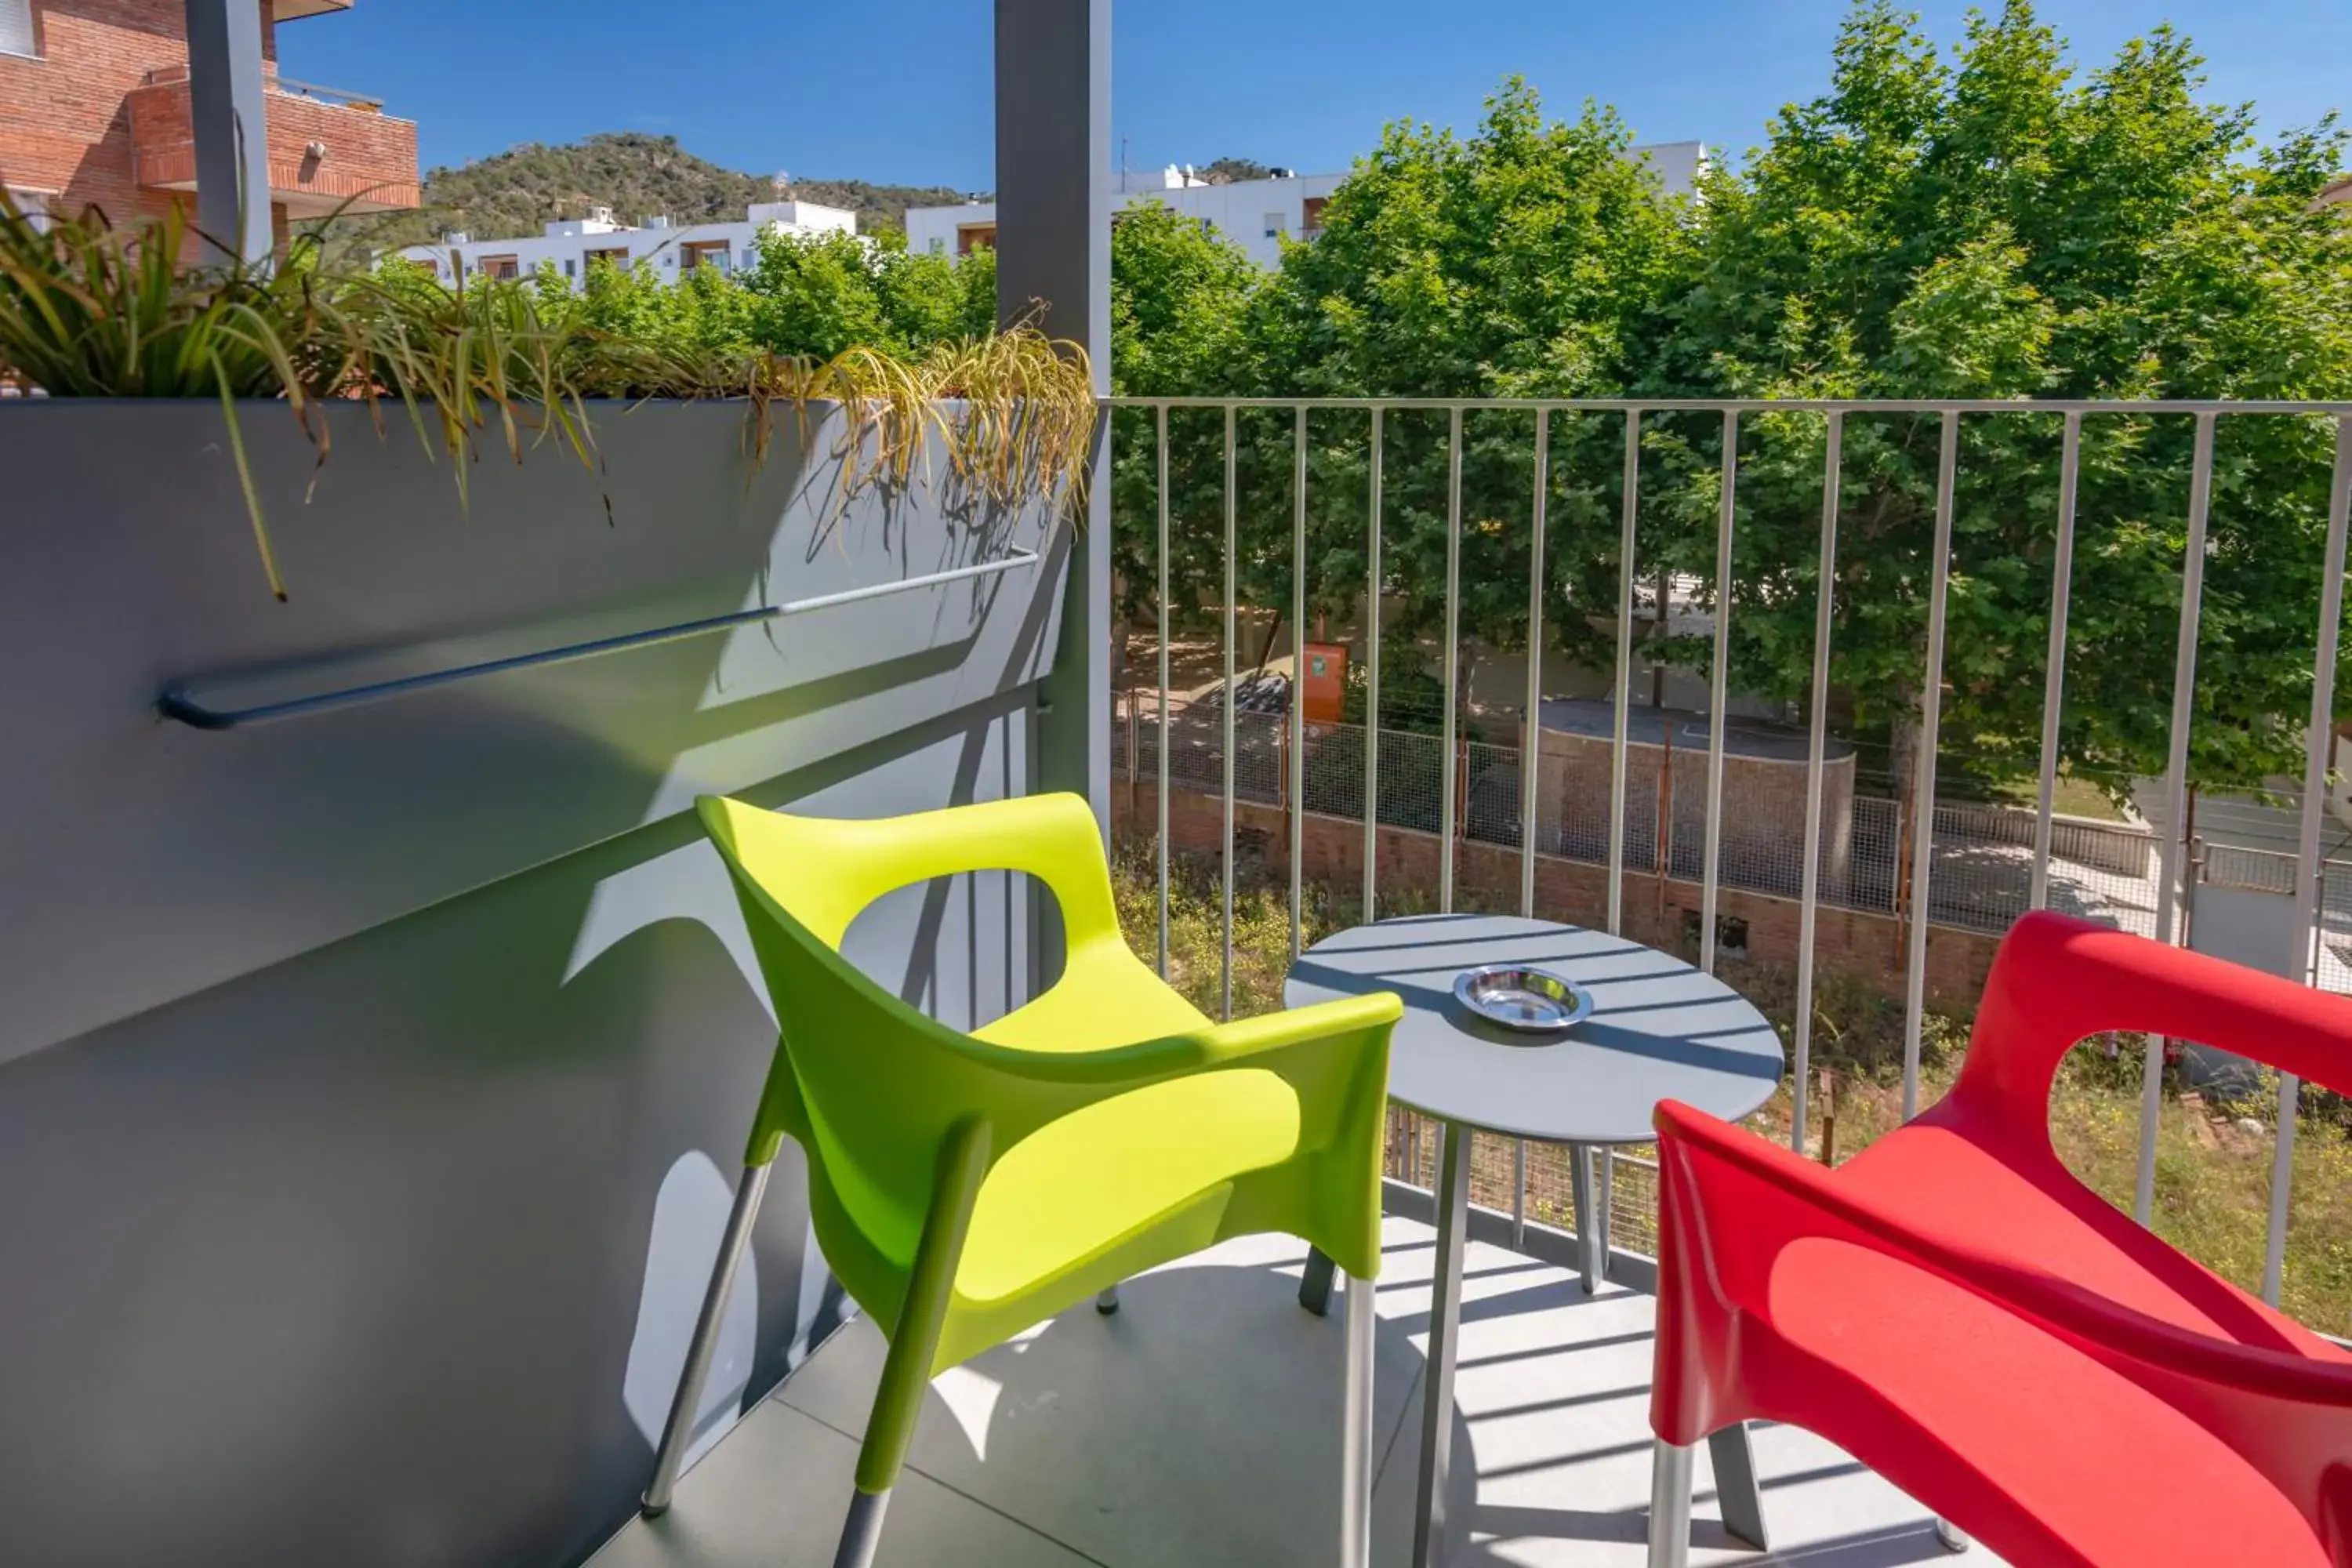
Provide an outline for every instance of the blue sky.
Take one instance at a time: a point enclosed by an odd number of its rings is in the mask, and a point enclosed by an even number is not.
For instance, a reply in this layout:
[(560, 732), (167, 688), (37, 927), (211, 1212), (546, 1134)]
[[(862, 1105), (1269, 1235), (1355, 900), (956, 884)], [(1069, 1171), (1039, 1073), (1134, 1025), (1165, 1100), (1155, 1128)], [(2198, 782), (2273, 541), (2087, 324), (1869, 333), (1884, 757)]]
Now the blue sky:
[[(425, 165), (465, 162), (525, 141), (564, 142), (606, 129), (674, 133), (688, 150), (736, 169), (979, 188), (992, 184), (991, 0), (701, 0), (691, 5), (583, 0), (556, 11), (471, 0), (361, 0), (353, 12), (289, 25), (279, 37), (287, 75), (383, 97), (391, 112), (417, 119)], [(1114, 129), (1134, 167), (1242, 155), (1311, 172), (1342, 169), (1397, 117), (1467, 127), (1499, 79), (1521, 73), (1562, 110), (1590, 96), (1615, 104), (1644, 140), (1704, 140), (1736, 152), (1753, 144), (1774, 110), (1821, 91), (1843, 0), (1696, 0), (1605, 6), (1562, 0), (1126, 0), (1114, 25)], [(2304, 123), (2352, 98), (2352, 0), (2048, 0), (2040, 10), (2090, 62), (2166, 18), (2191, 34), (2208, 58), (2213, 94), (2258, 102), (2267, 127)], [(1939, 38), (1957, 38), (1965, 5), (1933, 0), (1918, 5)]]

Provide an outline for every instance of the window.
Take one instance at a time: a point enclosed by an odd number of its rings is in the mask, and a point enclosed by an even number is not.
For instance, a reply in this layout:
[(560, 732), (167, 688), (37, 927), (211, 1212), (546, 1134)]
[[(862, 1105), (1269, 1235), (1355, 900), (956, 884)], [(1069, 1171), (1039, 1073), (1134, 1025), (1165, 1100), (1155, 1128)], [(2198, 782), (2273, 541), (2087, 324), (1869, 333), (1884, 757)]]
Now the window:
[(691, 270), (705, 265), (711, 265), (723, 273), (729, 269), (730, 256), (730, 244), (724, 240), (688, 242), (680, 247), (680, 265), (684, 270)]
[(604, 262), (619, 270), (626, 270), (630, 265), (629, 251), (625, 247), (600, 248), (586, 251), (585, 260), (588, 267), (592, 270), (598, 262)]
[[(51, 223), (48, 194), (17, 187), (9, 187), (7, 194), (19, 212), (23, 214), (36, 234), (47, 233)], [(0, 0), (0, 5), (5, 5), (7, 0)]]
[(566, 258), (562, 264), (563, 274), (568, 279), (577, 277), (577, 262), (572, 258)]
[(511, 279), (519, 277), (519, 258), (513, 255), (482, 256), (476, 264), (477, 274), (497, 279)]
[(992, 223), (962, 225), (959, 226), (957, 252), (959, 256), (968, 255), (977, 249), (994, 249), (996, 238), (996, 226)]
[(0, 52), (31, 57), (37, 56), (37, 42), (31, 0), (0, 0)]
[(1286, 228), (1285, 214), (1277, 212), (1271, 212), (1265, 215), (1263, 226), (1265, 238), (1276, 239), (1283, 237)]
[(1301, 230), (1302, 237), (1310, 240), (1318, 237), (1323, 229), (1323, 221), (1328, 197), (1307, 197), (1302, 204), (1302, 218)]
[(929, 242), (929, 253), (936, 256), (944, 254), (946, 249), (946, 241), (940, 237), (934, 237)]

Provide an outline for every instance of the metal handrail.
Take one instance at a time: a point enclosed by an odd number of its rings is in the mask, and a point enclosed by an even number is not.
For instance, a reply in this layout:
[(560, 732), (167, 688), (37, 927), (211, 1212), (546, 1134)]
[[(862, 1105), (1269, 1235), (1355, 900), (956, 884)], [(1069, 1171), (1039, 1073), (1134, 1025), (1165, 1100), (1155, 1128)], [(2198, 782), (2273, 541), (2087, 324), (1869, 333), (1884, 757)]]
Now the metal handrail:
[(2315, 400), (2145, 399), (1948, 399), (1571, 398), (1388, 396), (1247, 396), (1116, 395), (1098, 400), (1108, 406), (1133, 408), (1209, 408), (1557, 411), (1665, 413), (1683, 412), (1713, 413), (1837, 412), (1848, 415), (1978, 413), (1999, 414), (2049, 413), (2167, 415), (2246, 414), (2352, 416), (2352, 402)]
[(576, 662), (604, 655), (687, 640), (720, 631), (1036, 564), (1041, 558), (1036, 551), (1019, 550), (1003, 559), (947, 570), (892, 583), (880, 584), (495, 659), (235, 710), (212, 709), (197, 700), (184, 682), (172, 682), (160, 695), (156, 705), (162, 716), (204, 730), (222, 731), (276, 720), (303, 716), (408, 695), (498, 673)]
[[(2183, 818), (2205, 549), (2213, 488), (2215, 426), (2223, 416), (2325, 416), (2337, 426), (2300, 826), (2295, 925), (2297, 943), (2308, 944), (2318, 918), (2317, 846), (2325, 790), (2347, 532), (2352, 532), (2352, 402), (2203, 399), (1850, 399), (1122, 395), (1102, 399), (1105, 407), (1151, 411), (1159, 475), (1161, 710), (1159, 889), (1161, 931), (1169, 924), (1167, 707), (1170, 410), (1207, 409), (1223, 413), (1226, 679), (1232, 691), (1236, 552), (1236, 410), (1293, 411), (1294, 468), (1304, 478), (1308, 410), (1352, 410), (1366, 416), (1367, 493), (1364, 654), (1368, 681), (1362, 816), (1362, 917), (1375, 919), (1378, 888), (1384, 416), (1392, 411), (1446, 412), (1444, 656), (1449, 676), (1456, 670), (1464, 414), (1496, 411), (1529, 413), (1538, 451), (1546, 450), (1551, 413), (1615, 414), (1625, 421), (1621, 579), (1608, 829), (1608, 924), (1615, 931), (1622, 919), (1627, 731), (1643, 417), (1695, 412), (1720, 416), (1724, 428), (1715, 578), (1718, 595), (1711, 663), (1700, 942), (1705, 967), (1714, 967), (1717, 892), (1724, 878), (1720, 844), (1732, 555), (1741, 416), (1801, 411), (1826, 416), (1822, 513), (1800, 921), (1799, 1084), (1791, 1135), (1803, 1147), (1822, 834), (1825, 703), (1844, 422), (1880, 414), (1940, 416), (1922, 714), (1904, 947), (1904, 1111), (1918, 1108), (1934, 861), (1933, 816), (1962, 415), (2063, 416), (2049, 668), (2031, 874), (2031, 905), (2048, 902), (2066, 628), (2085, 415), (2193, 417), (2195, 429), (2164, 795), (2171, 806), (2158, 859), (2155, 938), (2177, 942), (2184, 894), (2176, 826)], [(2281, 1080), (2263, 1294), (2275, 1305), (2281, 1291), (2298, 1085)], [(2134, 1211), (2142, 1225), (2151, 1220), (2163, 1050), (2151, 1040), (2145, 1066)], [(1233, 702), (1224, 703), (1223, 970), (1232, 973), (1234, 855)], [(1454, 794), (1449, 784), (1441, 803), (1437, 898), (1450, 908), (1454, 889)], [(1459, 686), (1448, 678), (1441, 701), (1446, 757), (1457, 734)], [(1293, 947), (1303, 898), (1301, 856), (1292, 854)], [(1532, 569), (1530, 627), (1540, 628), (1540, 557)], [(1530, 503), (1530, 531), (1540, 529), (1541, 489)], [(1292, 790), (1295, 847), (1304, 789)], [(1524, 889), (1532, 837), (1521, 842)], [(1529, 734), (1540, 729), (1531, 686)]]
[(381, 111), (385, 101), (381, 95), (362, 93), (277, 75), (264, 84), (283, 96), (300, 97), (331, 106)]

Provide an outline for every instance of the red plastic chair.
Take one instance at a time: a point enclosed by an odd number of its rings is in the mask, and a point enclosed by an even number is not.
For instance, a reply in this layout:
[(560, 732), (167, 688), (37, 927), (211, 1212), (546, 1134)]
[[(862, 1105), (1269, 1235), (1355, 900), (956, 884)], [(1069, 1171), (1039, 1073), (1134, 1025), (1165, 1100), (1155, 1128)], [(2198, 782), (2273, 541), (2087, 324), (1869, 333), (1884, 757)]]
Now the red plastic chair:
[(2112, 1029), (2187, 1037), (2258, 1059), (2342, 1092), (2352, 1092), (2352, 1001), (2121, 932), (2042, 912), (2019, 921), (1996, 955), (1961, 1076), (1946, 1100), (1833, 1172), (1679, 1103), (1660, 1106), (1661, 1226), (1651, 1564), (1678, 1568), (1688, 1553), (1691, 1445), (1735, 1420), (1768, 1417), (1825, 1435), (2019, 1568), (2352, 1565), (2352, 1356), (2181, 1256), (2078, 1183), (2057, 1160), (2048, 1132), (2048, 1096), (2060, 1058), (2085, 1036)]

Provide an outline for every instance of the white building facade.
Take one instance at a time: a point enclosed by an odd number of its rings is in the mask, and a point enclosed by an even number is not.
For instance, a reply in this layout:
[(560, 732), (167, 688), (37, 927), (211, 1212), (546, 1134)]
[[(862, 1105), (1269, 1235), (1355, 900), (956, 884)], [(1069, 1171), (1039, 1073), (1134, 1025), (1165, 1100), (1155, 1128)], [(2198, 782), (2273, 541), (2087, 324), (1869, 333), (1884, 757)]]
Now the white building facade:
[(750, 205), (744, 220), (676, 226), (661, 216), (636, 226), (617, 223), (608, 208), (591, 208), (588, 217), (549, 221), (541, 236), (505, 239), (479, 239), (454, 233), (437, 244), (408, 247), (397, 254), (435, 272), (445, 283), (479, 277), (504, 278), (529, 277), (547, 263), (578, 288), (599, 258), (626, 269), (645, 261), (670, 280), (702, 265), (729, 273), (756, 265), (758, 239), (766, 233), (802, 237), (834, 233), (856, 234), (855, 213), (805, 202), (786, 200)]
[[(1279, 267), (1284, 241), (1311, 240), (1320, 233), (1325, 203), (1348, 176), (1343, 173), (1304, 175), (1283, 172), (1271, 178), (1211, 184), (1188, 166), (1171, 165), (1157, 174), (1122, 174), (1113, 194), (1121, 209), (1151, 201), (1197, 220), (1266, 269)], [(909, 208), (905, 217), (910, 251), (959, 257), (995, 244), (996, 209), (994, 202), (974, 201), (952, 205)], [(1668, 195), (1685, 195), (1694, 191), (1708, 157), (1704, 142), (1685, 142), (1633, 148), (1630, 154), (1648, 163)]]

